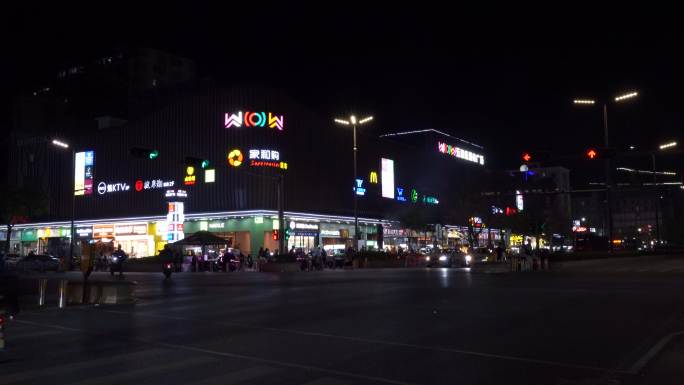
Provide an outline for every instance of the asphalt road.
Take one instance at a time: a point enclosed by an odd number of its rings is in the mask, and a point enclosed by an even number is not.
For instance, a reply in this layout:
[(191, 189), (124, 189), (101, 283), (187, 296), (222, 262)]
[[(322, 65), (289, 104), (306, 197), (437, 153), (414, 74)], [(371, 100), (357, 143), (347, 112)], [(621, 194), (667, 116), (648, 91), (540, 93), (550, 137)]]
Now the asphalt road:
[(7, 330), (8, 351), (0, 354), (0, 384), (295, 384), (320, 385), (369, 384), (561, 384), (638, 383), (644, 356), (664, 336), (684, 329), (684, 273), (591, 274), (563, 273), (473, 274), (463, 269), (390, 269), (299, 273), (186, 273), (174, 275), (171, 282), (164, 282), (160, 273), (129, 273), (126, 279), (137, 281), (138, 304), (125, 306), (73, 306), (61, 311), (53, 304), (45, 309), (26, 308)]

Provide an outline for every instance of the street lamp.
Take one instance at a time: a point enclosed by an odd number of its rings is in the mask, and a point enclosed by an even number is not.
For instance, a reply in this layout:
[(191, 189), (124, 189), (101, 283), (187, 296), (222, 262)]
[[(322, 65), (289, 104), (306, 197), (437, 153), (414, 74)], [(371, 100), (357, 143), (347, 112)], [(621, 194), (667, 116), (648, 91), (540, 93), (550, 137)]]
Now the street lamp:
[[(373, 120), (372, 116), (366, 117), (357, 121), (356, 115), (351, 114), (348, 120), (335, 118), (334, 121), (339, 124), (348, 126), (350, 124), (353, 128), (353, 170), (354, 178), (352, 186), (356, 186), (357, 172), (357, 140), (356, 129), (357, 125), (363, 125)], [(355, 242), (354, 249), (358, 249), (359, 234), (358, 223), (358, 195), (355, 188), (354, 191), (354, 210), (355, 232), (355, 237), (354, 235)]]
[[(74, 224), (75, 216), (75, 194), (73, 190), (69, 189), (71, 197), (71, 212), (70, 235), (70, 245), (69, 260), (69, 264), (71, 264), (73, 260), (74, 248), (75, 226)], [(71, 151), (71, 158), (72, 162), (71, 169), (72, 172), (71, 183), (74, 183), (75, 177), (75, 150), (72, 146)], [(71, 146), (67, 143), (53, 138), (52, 143), (53, 145), (60, 148), (67, 149)]]
[[(606, 198), (607, 206), (607, 216), (609, 239), (609, 246), (612, 251), (613, 246), (613, 226), (611, 200), (611, 189), (612, 185), (611, 180), (611, 161), (608, 156), (605, 161)], [(607, 112), (608, 101), (603, 101), (603, 115), (604, 137), (604, 146), (609, 149), (609, 136)], [(620, 103), (638, 96), (638, 91), (631, 91), (614, 97), (613, 103)], [(593, 105), (598, 102), (594, 99), (574, 99), (573, 102), (576, 105)]]
[[(656, 158), (656, 150), (651, 153), (652, 166), (653, 184), (653, 189), (655, 196), (654, 208), (655, 212), (656, 239), (656, 246), (660, 244), (660, 238), (659, 215), (659, 205), (660, 201), (659, 196), (659, 192), (657, 186)], [(673, 141), (668, 143), (662, 144), (658, 147), (660, 151), (671, 149), (677, 146), (677, 141)]]

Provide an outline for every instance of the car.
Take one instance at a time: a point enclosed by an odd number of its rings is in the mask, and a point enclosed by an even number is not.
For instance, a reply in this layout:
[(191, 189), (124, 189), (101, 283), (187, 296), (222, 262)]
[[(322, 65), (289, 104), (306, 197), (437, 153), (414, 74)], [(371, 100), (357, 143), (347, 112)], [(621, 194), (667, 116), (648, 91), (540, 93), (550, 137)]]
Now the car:
[(4, 255), (4, 260), (5, 264), (9, 267), (15, 266), (17, 262), (22, 258), (19, 254), (6, 254), (8, 255)]
[(462, 253), (460, 250), (447, 249), (437, 253), (433, 253), (425, 257), (427, 267), (450, 267), (457, 266), (466, 267), (470, 266), (472, 259), (470, 255)]
[(50, 255), (44, 254), (35, 254), (24, 257), (16, 263), (16, 269), (22, 271), (56, 271), (59, 269), (60, 263), (59, 259)]

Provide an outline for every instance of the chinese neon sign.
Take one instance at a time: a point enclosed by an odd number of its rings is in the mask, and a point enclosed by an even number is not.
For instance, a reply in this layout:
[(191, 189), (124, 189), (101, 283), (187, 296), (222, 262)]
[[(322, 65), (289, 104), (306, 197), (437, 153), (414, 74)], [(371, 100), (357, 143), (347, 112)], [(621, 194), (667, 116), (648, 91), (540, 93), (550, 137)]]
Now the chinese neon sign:
[(186, 175), (184, 179), (184, 184), (187, 185), (194, 185), (196, 182), (195, 168), (192, 166), (188, 166), (186, 169)]
[(135, 191), (139, 192), (143, 190), (158, 189), (165, 188), (174, 187), (175, 181), (163, 181), (158, 179), (156, 180), (136, 180), (134, 185)]
[(75, 153), (74, 166), (74, 195), (91, 195), (93, 191), (94, 151), (87, 151)]
[(411, 192), (411, 201), (414, 203), (416, 203), (418, 199), (418, 192), (414, 189), (412, 189)]
[(480, 165), (484, 165), (484, 156), (464, 149), (441, 142), (438, 142), (438, 151), (445, 154), (461, 159), (480, 164)]
[(232, 149), (227, 156), (228, 162), (230, 166), (235, 167), (239, 167), (242, 163), (244, 159), (242, 152), (238, 149)]
[(272, 160), (276, 161), (280, 160), (280, 156), (279, 151), (274, 150), (262, 149), (249, 149), (249, 159)]
[(282, 131), (284, 128), (284, 115), (276, 115), (270, 112), (261, 112), (239, 111), (235, 114), (229, 113), (225, 113), (224, 124), (225, 128), (238, 127), (266, 127), (273, 128)]
[(355, 181), (356, 185), (354, 189), (356, 193), (356, 195), (363, 196), (365, 196), (366, 190), (363, 186), (363, 180), (361, 179), (356, 179)]

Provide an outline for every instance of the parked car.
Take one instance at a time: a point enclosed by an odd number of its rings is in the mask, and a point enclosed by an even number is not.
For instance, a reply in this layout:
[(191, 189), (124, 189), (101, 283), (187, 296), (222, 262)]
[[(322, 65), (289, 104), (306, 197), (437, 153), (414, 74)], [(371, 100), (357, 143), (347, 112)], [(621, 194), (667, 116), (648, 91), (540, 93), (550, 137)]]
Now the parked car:
[(469, 255), (464, 253), (459, 250), (450, 249), (446, 249), (439, 252), (433, 253), (425, 257), (426, 259), (426, 267), (449, 267), (458, 266), (465, 267), (470, 266), (473, 258)]
[(33, 255), (25, 256), (16, 263), (16, 269), (22, 271), (58, 271), (60, 263), (59, 259), (50, 255), (42, 254), (37, 254)]
[(17, 263), (21, 258), (22, 257), (18, 254), (8, 254), (3, 257), (5, 263), (8, 267), (12, 267), (16, 265)]

